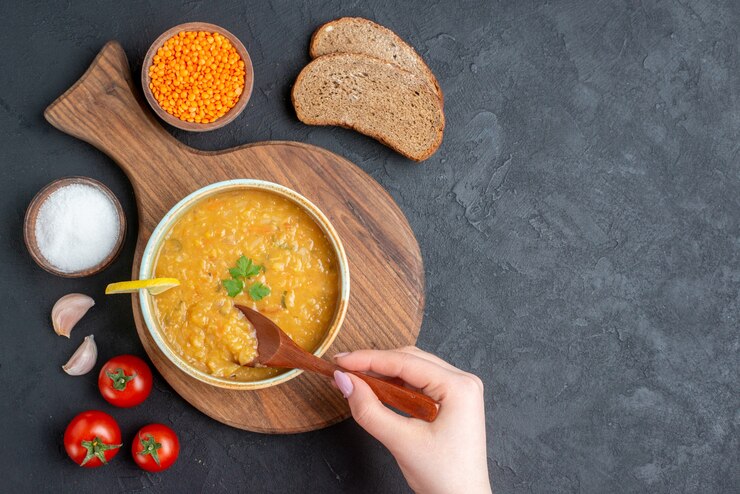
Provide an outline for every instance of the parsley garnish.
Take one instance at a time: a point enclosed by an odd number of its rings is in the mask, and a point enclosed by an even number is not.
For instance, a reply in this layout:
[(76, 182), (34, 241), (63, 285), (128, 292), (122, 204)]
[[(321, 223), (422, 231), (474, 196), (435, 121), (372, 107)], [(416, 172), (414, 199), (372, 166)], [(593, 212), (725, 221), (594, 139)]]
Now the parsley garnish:
[(250, 286), (248, 291), (250, 296), (253, 300), (258, 301), (269, 295), (271, 291), (269, 287), (260, 282), (256, 282)]
[[(255, 264), (252, 260), (243, 255), (236, 261), (236, 266), (229, 269), (229, 274), (231, 275), (231, 279), (222, 280), (222, 284), (227, 291), (228, 296), (235, 297), (239, 295), (244, 289), (246, 281), (260, 273), (260, 271), (264, 271), (264, 266)], [(249, 287), (248, 292), (253, 300), (258, 301), (269, 295), (271, 291), (269, 287), (260, 282), (256, 282)]]
[(265, 270), (263, 266), (254, 264), (252, 260), (242, 255), (237, 261), (235, 268), (231, 268), (229, 271), (232, 276), (241, 276), (247, 278), (257, 275), (261, 270)]
[(230, 279), (222, 280), (222, 284), (227, 291), (229, 297), (235, 297), (240, 294), (243, 290), (244, 284), (242, 280), (235, 278)]

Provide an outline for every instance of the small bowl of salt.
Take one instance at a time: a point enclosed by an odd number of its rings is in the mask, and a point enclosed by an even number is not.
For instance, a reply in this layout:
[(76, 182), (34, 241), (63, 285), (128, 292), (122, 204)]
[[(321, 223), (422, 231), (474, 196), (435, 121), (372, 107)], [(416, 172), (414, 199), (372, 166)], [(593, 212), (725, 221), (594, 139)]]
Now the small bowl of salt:
[(24, 225), (24, 239), (30, 255), (38, 265), (48, 272), (62, 277), (75, 278), (96, 274), (110, 265), (121, 251), (126, 231), (125, 215), (117, 198), (105, 185), (93, 179), (85, 177), (67, 177), (50, 183), (38, 192), (27, 208)]

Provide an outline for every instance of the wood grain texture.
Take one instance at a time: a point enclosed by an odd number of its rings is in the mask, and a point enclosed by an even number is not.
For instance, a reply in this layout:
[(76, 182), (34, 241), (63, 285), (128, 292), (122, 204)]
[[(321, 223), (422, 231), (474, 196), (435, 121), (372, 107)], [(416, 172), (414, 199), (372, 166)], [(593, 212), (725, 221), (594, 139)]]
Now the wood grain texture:
[[(139, 216), (139, 231), (132, 274), (136, 278), (145, 245), (157, 223), (176, 202), (189, 193), (211, 183), (234, 178), (253, 178), (271, 181), (294, 189), (316, 204), (333, 224), (343, 241), (349, 262), (352, 280), (351, 299), (343, 327), (329, 354), (360, 348), (392, 348), (415, 343), (421, 323), (424, 303), (424, 273), (419, 247), (405, 217), (384, 189), (369, 176), (349, 161), (321, 148), (294, 142), (265, 142), (214, 152), (199, 151), (183, 145), (163, 129), (136, 95), (124, 50), (117, 42), (108, 42), (79, 81), (46, 109), (45, 117), (54, 126), (93, 145), (110, 156), (125, 171), (134, 188)], [(349, 413), (345, 399), (321, 377), (305, 374), (278, 386), (255, 391), (232, 391), (213, 387), (188, 377), (163, 356), (154, 344), (142, 320), (138, 299), (133, 296), (134, 317), (139, 336), (151, 360), (163, 376), (182, 397), (214, 419), (235, 427), (263, 433), (294, 433), (322, 428), (348, 417)]]

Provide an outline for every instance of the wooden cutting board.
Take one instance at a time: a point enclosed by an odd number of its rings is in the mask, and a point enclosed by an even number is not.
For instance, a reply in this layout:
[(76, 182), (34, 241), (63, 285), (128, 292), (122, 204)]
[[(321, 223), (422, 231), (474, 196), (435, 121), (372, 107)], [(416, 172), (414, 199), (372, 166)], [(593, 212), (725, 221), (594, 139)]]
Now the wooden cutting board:
[[(136, 279), (144, 247), (153, 230), (166, 212), (187, 194), (211, 183), (236, 178), (255, 178), (282, 184), (304, 195), (321, 209), (333, 224), (342, 239), (350, 265), (351, 294), (347, 316), (337, 339), (327, 354), (362, 348), (390, 348), (415, 344), (419, 331), (424, 307), (424, 272), (419, 247), (404, 215), (384, 189), (368, 175), (347, 160), (321, 148), (296, 142), (272, 142), (256, 143), (218, 152), (205, 152), (183, 145), (161, 127), (134, 87), (125, 53), (117, 42), (108, 42), (80, 80), (45, 110), (45, 117), (55, 127), (91, 144), (111, 157), (125, 172), (133, 185), (139, 217), (139, 229), (132, 274)], [(281, 385), (257, 391), (235, 391), (216, 388), (193, 379), (176, 368), (156, 347), (143, 322), (137, 295), (132, 300), (137, 331), (146, 351), (159, 372), (180, 395), (198, 409), (218, 421), (238, 428), (265, 433), (294, 433), (322, 428), (350, 416), (346, 402), (325, 378), (304, 374)]]

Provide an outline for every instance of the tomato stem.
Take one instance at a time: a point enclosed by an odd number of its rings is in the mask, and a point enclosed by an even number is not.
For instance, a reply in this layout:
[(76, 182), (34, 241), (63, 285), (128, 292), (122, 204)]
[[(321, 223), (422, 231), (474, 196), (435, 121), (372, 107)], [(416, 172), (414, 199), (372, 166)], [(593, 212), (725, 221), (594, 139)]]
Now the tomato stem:
[(139, 439), (143, 449), (142, 451), (137, 454), (141, 455), (145, 455), (150, 454), (158, 466), (160, 466), (160, 461), (158, 455), (158, 451), (162, 446), (162, 444), (157, 442), (152, 434), (148, 434), (146, 439), (139, 436)]
[(121, 368), (117, 368), (115, 373), (112, 373), (106, 370), (106, 374), (113, 382), (112, 386), (116, 391), (121, 391), (125, 390), (127, 383), (132, 380), (136, 377), (135, 373), (128, 377)]
[(107, 464), (104, 452), (110, 450), (119, 448), (123, 445), (121, 444), (114, 445), (105, 443), (96, 435), (92, 441), (81, 441), (81, 444), (87, 451), (86, 455), (80, 466), (84, 466), (87, 462), (96, 457), (100, 460), (103, 465)]

